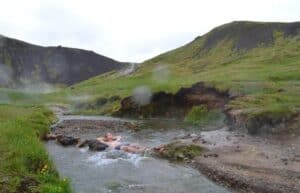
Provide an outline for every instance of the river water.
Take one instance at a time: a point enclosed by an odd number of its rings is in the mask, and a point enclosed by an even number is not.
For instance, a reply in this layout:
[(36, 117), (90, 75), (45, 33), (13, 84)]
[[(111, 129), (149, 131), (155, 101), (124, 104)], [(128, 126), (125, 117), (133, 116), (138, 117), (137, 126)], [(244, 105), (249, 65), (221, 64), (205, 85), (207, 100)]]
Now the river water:
[[(50, 140), (46, 145), (50, 155), (53, 159), (56, 166), (61, 175), (70, 179), (74, 193), (229, 193), (230, 191), (212, 182), (196, 170), (183, 165), (171, 163), (165, 160), (154, 158), (147, 155), (137, 155), (115, 150), (107, 150), (103, 152), (90, 152), (87, 148), (63, 147)], [(191, 131), (184, 129), (176, 129), (168, 128), (164, 121), (155, 121), (147, 123), (148, 127), (138, 132), (133, 132), (123, 131), (117, 134), (121, 135), (124, 142), (134, 143), (138, 143), (144, 146), (153, 147), (168, 142), (173, 138)], [(102, 117), (73, 117), (62, 117), (62, 120), (83, 119), (95, 120), (104, 119), (109, 119)], [(92, 133), (85, 133), (83, 137), (96, 135)], [(159, 125), (160, 128), (150, 128)], [(173, 127), (172, 123), (169, 127)], [(173, 124), (177, 121), (172, 121)]]

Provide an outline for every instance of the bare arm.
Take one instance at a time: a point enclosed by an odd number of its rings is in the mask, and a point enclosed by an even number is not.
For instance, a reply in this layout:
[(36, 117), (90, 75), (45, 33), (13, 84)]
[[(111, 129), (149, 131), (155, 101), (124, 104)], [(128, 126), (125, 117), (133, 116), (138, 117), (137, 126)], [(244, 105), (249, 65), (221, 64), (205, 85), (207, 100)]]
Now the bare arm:
[(98, 137), (97, 140), (103, 143), (104, 142), (105, 142), (103, 137)]
[(115, 141), (120, 141), (122, 137), (120, 136), (116, 136), (115, 139)]

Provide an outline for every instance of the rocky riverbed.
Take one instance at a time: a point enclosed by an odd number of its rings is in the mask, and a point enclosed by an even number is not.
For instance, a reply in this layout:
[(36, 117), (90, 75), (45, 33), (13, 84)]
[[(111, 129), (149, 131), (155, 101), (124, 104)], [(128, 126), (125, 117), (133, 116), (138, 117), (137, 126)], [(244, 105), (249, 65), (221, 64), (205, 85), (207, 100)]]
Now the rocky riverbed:
[[(75, 145), (63, 146), (53, 141), (49, 141), (45, 144), (48, 150), (62, 176), (70, 178), (73, 189), (75, 193), (91, 192), (100, 193), (116, 193), (120, 192), (125, 193), (183, 193), (187, 192), (192, 193), (199, 193), (199, 190), (204, 193), (218, 192), (223, 193), (229, 193), (233, 191), (223, 187), (211, 181), (195, 169), (184, 164), (168, 162), (167, 160), (158, 158), (149, 154), (132, 154), (121, 151), (108, 149), (104, 151), (89, 151), (86, 147), (78, 149)], [(53, 126), (51, 134), (67, 136), (72, 138), (89, 139), (93, 139), (102, 134), (108, 131), (122, 136), (122, 142), (133, 143), (137, 143), (150, 149), (157, 147), (178, 137), (185, 136), (191, 132), (182, 128), (171, 129), (167, 127), (167, 120), (151, 120), (145, 122), (115, 119), (104, 117), (92, 117), (70, 116), (62, 118), (60, 122)], [(135, 129), (137, 127), (144, 129)]]
[(150, 148), (159, 147), (163, 147), (168, 148), (170, 143), (183, 143), (200, 147), (204, 150), (196, 156), (183, 156), (181, 161), (197, 169), (203, 174), (215, 182), (238, 192), (273, 193), (300, 193), (300, 138), (296, 136), (254, 136), (249, 135), (245, 132), (241, 131), (229, 131), (226, 127), (212, 131), (203, 131), (198, 128), (185, 128), (183, 125), (177, 124), (177, 129), (173, 124), (171, 129), (167, 124), (156, 124), (161, 121), (155, 120), (156, 125), (160, 125), (160, 128), (151, 128), (154, 126), (150, 122), (146, 123), (142, 123), (137, 121), (116, 119), (112, 118), (86, 117), (75, 116), (71, 117), (62, 117), (61, 121), (52, 128), (53, 133), (88, 139), (94, 138), (108, 131), (122, 135), (126, 141), (139, 143)]

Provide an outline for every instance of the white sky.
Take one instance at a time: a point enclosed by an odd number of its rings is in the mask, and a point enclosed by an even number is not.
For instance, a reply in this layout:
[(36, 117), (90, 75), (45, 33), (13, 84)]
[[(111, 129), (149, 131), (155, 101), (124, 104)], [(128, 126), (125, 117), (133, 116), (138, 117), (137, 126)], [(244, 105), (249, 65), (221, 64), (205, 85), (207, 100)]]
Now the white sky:
[(236, 20), (277, 21), (288, 21), (288, 22), (300, 20), (300, 0), (180, 0), (68, 0), (0, 0), (0, 34), (32, 43), (47, 46), (53, 46), (60, 45), (93, 50), (98, 53), (122, 61), (140, 62), (163, 52), (180, 46), (207, 32), (213, 28), (219, 25)]

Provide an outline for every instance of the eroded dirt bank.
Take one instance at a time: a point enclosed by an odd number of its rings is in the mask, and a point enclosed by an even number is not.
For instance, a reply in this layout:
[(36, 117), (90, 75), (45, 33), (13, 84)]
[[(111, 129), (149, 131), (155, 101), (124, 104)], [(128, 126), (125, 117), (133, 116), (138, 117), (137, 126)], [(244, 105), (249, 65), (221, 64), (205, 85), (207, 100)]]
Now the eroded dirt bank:
[(140, 106), (135, 102), (133, 96), (125, 98), (121, 101), (121, 107), (119, 111), (115, 113), (116, 116), (135, 117), (173, 117), (184, 117), (190, 109), (194, 106), (201, 105), (205, 106), (208, 110), (217, 109), (223, 109), (225, 105), (231, 98), (227, 91), (220, 91), (213, 87), (206, 86), (203, 82), (199, 82), (190, 87), (186, 88), (182, 88), (177, 92), (175, 94), (163, 92), (164, 91), (154, 93), (150, 101), (147, 105)]

